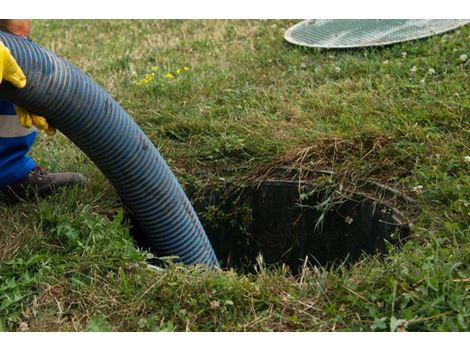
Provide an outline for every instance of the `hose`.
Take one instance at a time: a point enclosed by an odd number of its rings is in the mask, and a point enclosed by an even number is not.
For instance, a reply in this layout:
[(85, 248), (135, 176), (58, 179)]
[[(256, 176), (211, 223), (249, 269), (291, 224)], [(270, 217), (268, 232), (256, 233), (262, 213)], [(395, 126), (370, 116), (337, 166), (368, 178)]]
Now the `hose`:
[(0, 97), (39, 115), (47, 117), (48, 121), (65, 135), (83, 151), (105, 175), (115, 188), (143, 234), (145, 244), (157, 257), (176, 256), (185, 264), (202, 264), (212, 268), (218, 266), (218, 261), (205, 232), (194, 210), (182, 188), (155, 146), (127, 113), (108, 93), (89, 77), (73, 65), (28, 39), (0, 32), (0, 39), (11, 52), (27, 77), (27, 86), (23, 89), (17, 89), (7, 82), (0, 84)]

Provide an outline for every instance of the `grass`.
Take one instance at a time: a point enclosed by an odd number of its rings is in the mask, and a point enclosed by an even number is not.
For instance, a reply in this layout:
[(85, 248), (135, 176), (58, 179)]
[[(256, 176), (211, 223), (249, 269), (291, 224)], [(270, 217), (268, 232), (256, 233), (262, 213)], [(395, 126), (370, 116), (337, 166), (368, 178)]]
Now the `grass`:
[[(36, 41), (72, 61), (105, 87), (130, 113), (159, 148), (183, 186), (199, 189), (235, 184), (241, 185), (274, 176), (315, 180), (315, 169), (334, 170), (333, 186), (344, 191), (366, 188), (367, 182), (380, 182), (416, 198), (420, 212), (409, 209), (414, 240), (399, 248), (391, 248), (387, 258), (365, 257), (354, 265), (329, 268), (305, 268), (299, 277), (291, 277), (284, 268), (268, 269), (259, 264), (257, 275), (174, 266), (158, 272), (145, 266), (146, 254), (136, 250), (122, 220), (118, 196), (104, 177), (85, 156), (60, 133), (51, 139), (41, 134), (31, 154), (43, 165), (53, 170), (81, 171), (91, 180), (87, 187), (11, 206), (0, 204), (0, 330), (181, 331), (292, 331), (431, 331), (468, 330), (470, 326), (470, 163), (464, 158), (470, 154), (470, 60), (461, 60), (461, 55), (470, 55), (470, 26), (432, 38), (385, 47), (338, 51), (323, 51), (292, 46), (284, 42), (281, 35), (295, 21), (34, 21), (33, 36)], [(157, 66), (154, 80), (147, 85), (136, 84)], [(178, 75), (175, 71), (186, 66), (190, 69)], [(290, 171), (279, 175), (281, 165)], [(176, 78), (165, 78), (170, 71)]]

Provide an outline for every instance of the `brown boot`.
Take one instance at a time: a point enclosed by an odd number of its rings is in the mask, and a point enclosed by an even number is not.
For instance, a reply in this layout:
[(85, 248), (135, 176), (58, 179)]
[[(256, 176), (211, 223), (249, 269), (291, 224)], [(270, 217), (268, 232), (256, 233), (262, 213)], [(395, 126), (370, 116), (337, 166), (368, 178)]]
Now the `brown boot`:
[(86, 184), (86, 179), (81, 173), (54, 173), (50, 172), (39, 166), (37, 166), (27, 174), (28, 175), (18, 182), (1, 189), (0, 192), (9, 200), (21, 200), (35, 195), (42, 196), (46, 196), (51, 194), (58, 188), (76, 185), (80, 185), (82, 186)]

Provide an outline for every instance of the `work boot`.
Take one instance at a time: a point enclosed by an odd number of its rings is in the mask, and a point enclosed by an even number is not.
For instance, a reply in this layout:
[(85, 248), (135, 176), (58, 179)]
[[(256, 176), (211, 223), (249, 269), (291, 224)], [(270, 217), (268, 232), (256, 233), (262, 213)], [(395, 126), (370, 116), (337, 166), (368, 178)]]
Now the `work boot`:
[(0, 190), (7, 199), (8, 200), (19, 200), (34, 196), (36, 194), (41, 197), (43, 197), (51, 194), (58, 188), (78, 185), (82, 186), (86, 184), (86, 179), (81, 173), (55, 173), (49, 172), (42, 167), (37, 166), (27, 174), (28, 175), (18, 182), (8, 186)]

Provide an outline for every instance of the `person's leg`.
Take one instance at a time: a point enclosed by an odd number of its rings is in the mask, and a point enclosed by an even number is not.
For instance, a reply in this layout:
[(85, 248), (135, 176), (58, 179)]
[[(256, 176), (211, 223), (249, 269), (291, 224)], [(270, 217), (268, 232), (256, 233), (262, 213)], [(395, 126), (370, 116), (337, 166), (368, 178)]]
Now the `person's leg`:
[(28, 156), (28, 153), (33, 144), (36, 137), (36, 132), (35, 128), (27, 129), (21, 126), (11, 103), (0, 100), (0, 193), (10, 199), (20, 199), (35, 194), (42, 196), (50, 194), (58, 188), (66, 186), (81, 185), (85, 184), (86, 180), (84, 176), (78, 173), (52, 173), (37, 165), (35, 161)]
[(0, 100), (0, 188), (13, 184), (23, 179), (36, 165), (35, 161), (30, 158), (27, 154), (33, 144), (36, 137), (36, 132), (34, 128), (27, 129), (20, 125), (13, 106), (11, 103)]

